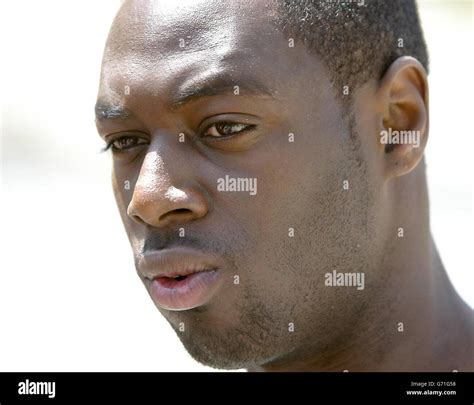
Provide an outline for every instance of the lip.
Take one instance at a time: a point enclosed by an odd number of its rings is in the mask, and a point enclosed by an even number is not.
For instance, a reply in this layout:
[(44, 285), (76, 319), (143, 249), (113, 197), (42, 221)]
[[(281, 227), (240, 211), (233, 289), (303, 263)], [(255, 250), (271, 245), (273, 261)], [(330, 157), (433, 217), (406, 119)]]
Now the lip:
[[(175, 311), (187, 310), (204, 305), (210, 300), (220, 285), (221, 275), (219, 259), (212, 255), (192, 249), (184, 248), (175, 248), (149, 252), (142, 255), (138, 262), (138, 270), (144, 278), (149, 293), (155, 303), (162, 308)], [(175, 277), (185, 277), (175, 281)]]

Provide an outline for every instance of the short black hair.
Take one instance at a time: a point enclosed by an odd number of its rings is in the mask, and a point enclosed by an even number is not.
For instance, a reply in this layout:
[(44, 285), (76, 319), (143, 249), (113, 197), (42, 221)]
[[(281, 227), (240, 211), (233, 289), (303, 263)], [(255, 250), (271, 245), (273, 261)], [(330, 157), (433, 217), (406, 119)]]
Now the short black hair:
[(350, 96), (361, 85), (372, 78), (379, 79), (394, 60), (403, 55), (413, 56), (428, 70), (428, 55), (418, 15), (415, 0), (277, 0), (277, 14), (276, 23), (286, 36), (306, 45), (310, 51), (316, 52), (320, 56), (330, 72), (333, 83), (337, 92), (342, 95), (344, 86), (348, 86)]

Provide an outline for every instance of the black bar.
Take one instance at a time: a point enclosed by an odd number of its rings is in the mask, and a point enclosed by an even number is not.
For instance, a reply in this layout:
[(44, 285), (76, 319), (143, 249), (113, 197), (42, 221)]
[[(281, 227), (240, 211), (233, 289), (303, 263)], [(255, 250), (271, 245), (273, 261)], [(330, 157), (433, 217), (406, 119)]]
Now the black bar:
[[(134, 403), (149, 401), (156, 403), (191, 403), (196, 404), (200, 401), (226, 403), (231, 400), (243, 402), (252, 401), (264, 401), (294, 403), (329, 401), (345, 401), (350, 404), (356, 401), (387, 401), (417, 403), (474, 404), (474, 373), (296, 373), (100, 373), (73, 373), (0, 373), (0, 405), (16, 403), (64, 403), (68, 401), (81, 401), (75, 403), (88, 403), (108, 401)], [(55, 382), (54, 398), (48, 398), (47, 384), (35, 389), (42, 392), (34, 394), (24, 391), (30, 387), (32, 382)], [(421, 395), (407, 395), (407, 391), (422, 391)], [(433, 391), (443, 391), (442, 395), (433, 395)], [(24, 393), (19, 394), (20, 386)]]

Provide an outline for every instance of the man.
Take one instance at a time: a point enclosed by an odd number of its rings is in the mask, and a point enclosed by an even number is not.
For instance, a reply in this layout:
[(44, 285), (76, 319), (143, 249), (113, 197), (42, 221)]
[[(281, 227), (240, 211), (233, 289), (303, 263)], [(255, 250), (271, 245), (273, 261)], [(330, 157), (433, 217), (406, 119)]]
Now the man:
[(111, 28), (104, 55), (96, 113), (98, 130), (113, 155), (113, 185), (118, 205), (134, 254), (137, 271), (155, 305), (174, 329), (187, 350), (198, 361), (215, 368), (273, 371), (472, 371), (472, 311), (458, 296), (448, 279), (431, 237), (423, 151), (427, 143), (429, 115), (426, 51), (414, 3), (410, 1), (225, 1), (160, 1), (130, 0), (123, 3)]

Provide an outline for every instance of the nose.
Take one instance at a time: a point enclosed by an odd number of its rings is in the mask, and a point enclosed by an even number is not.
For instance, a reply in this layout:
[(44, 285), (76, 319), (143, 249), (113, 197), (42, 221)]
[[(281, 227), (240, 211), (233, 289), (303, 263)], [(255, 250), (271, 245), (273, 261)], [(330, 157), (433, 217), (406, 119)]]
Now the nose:
[(167, 156), (171, 156), (165, 161), (163, 148), (159, 153), (155, 150), (148, 151), (141, 167), (127, 211), (129, 217), (139, 223), (163, 229), (173, 223), (181, 224), (204, 217), (208, 211), (209, 205), (207, 195), (201, 185), (192, 179), (192, 169), (184, 162), (169, 150)]

